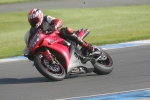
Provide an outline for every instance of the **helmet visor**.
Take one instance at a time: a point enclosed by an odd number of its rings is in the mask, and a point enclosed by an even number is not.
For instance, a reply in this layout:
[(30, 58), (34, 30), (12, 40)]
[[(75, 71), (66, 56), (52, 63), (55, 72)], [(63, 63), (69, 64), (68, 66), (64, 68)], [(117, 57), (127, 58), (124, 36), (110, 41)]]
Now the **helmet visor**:
[(32, 18), (34, 19), (29, 19), (29, 21), (32, 27), (39, 27), (37, 26), (39, 22), (39, 18)]

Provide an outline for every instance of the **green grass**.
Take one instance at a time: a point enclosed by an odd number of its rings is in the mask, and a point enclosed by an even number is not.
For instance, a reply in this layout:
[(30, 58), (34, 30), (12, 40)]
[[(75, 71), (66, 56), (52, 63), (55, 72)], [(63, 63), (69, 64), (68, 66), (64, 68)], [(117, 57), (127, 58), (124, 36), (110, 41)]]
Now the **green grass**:
[[(70, 27), (75, 30), (82, 28), (88, 28), (92, 31), (91, 32), (87, 37), (85, 40), (91, 44), (97, 45), (100, 44), (109, 44), (122, 42), (138, 40), (149, 39), (150, 37), (150, 5), (146, 5), (148, 6), (127, 6), (119, 7), (99, 8), (70, 9), (54, 10), (45, 10), (43, 11), (45, 15), (49, 15), (54, 16), (63, 20), (64, 25), (62, 26), (66, 27), (66, 26)], [(0, 14), (0, 58), (16, 56), (20, 56), (25, 45), (24, 40), (24, 35), (26, 32), (30, 27), (27, 20), (27, 13), (29, 12), (13, 12), (15, 13), (10, 13)]]

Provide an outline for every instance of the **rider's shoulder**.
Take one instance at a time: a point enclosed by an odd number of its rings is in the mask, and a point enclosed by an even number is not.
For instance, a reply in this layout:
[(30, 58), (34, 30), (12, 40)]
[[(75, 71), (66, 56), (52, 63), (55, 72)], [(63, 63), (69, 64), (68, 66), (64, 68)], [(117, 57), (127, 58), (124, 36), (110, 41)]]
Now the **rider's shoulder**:
[(52, 20), (56, 19), (56, 18), (49, 15), (45, 15), (47, 16), (44, 16), (44, 20), (45, 20), (50, 23)]

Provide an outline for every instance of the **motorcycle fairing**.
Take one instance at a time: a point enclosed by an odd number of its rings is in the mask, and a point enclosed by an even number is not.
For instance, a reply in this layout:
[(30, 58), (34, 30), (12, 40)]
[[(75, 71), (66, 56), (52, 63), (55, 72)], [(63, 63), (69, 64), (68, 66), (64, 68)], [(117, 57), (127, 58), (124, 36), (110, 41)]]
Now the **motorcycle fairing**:
[(67, 71), (67, 73), (70, 73), (71, 72), (73, 68), (78, 67), (84, 67), (88, 69), (86, 70), (87, 72), (88, 73), (93, 71), (94, 69), (94, 68), (91, 62), (89, 61), (88, 60), (85, 64), (81, 63), (81, 61), (77, 55), (76, 54), (77, 50), (76, 52), (76, 47), (73, 45), (71, 45), (70, 48), (70, 57), (71, 55), (70, 59)]
[(86, 29), (81, 28), (83, 29), (79, 30), (79, 33), (77, 33), (78, 37), (81, 37), (79, 38), (84, 39), (90, 32), (90, 30)]
[[(53, 50), (57, 52), (62, 55), (63, 55), (64, 59), (65, 59), (66, 66), (67, 68), (69, 63), (70, 57), (69, 51), (68, 47), (61, 44), (61, 40), (57, 39), (59, 40), (53, 41), (53, 44), (52, 41), (48, 41), (50, 40), (45, 38), (42, 44), (41, 43), (42, 48), (43, 46), (49, 48), (51, 50)], [(51, 45), (52, 42), (53, 45)], [(47, 38), (49, 38), (48, 36)], [(57, 41), (57, 42), (56, 43), (56, 41)], [(50, 52), (51, 52), (51, 51), (50, 50)]]
[[(39, 32), (33, 37), (28, 46), (29, 47), (30, 55), (33, 56), (34, 52), (40, 48), (42, 47), (46, 47), (57, 52), (62, 55), (63, 55), (64, 59), (65, 59), (66, 67), (67, 67), (69, 62), (70, 56), (69, 51), (67, 46), (62, 45), (62, 43), (63, 39), (58, 36), (57, 31), (55, 33), (51, 34), (41, 34), (40, 35), (41, 31), (37, 31)], [(40, 40), (41, 41), (37, 41), (36, 44), (34, 43), (34, 39), (35, 41), (37, 36), (39, 36)], [(48, 53), (42, 51), (41, 53), (45, 55), (45, 57), (49, 56), (47, 55)], [(35, 44), (33, 47), (34, 48), (30, 48), (32, 44)]]
[(82, 38), (82, 37), (84, 34), (84, 29), (82, 29), (77, 33), (78, 37)]

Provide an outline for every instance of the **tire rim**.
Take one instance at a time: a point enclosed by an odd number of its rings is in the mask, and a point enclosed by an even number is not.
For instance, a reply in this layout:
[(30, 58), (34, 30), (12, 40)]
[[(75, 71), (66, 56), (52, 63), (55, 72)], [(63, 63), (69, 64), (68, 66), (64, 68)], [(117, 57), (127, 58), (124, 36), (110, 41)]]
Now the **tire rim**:
[(40, 60), (43, 67), (49, 72), (58, 76), (65, 74), (64, 73), (64, 69), (62, 65), (57, 61), (56, 60), (57, 64), (54, 65), (50, 64), (48, 60), (44, 58), (46, 57), (42, 56), (44, 55), (40, 55)]
[[(105, 53), (103, 52), (107, 58), (106, 60), (99, 60), (97, 61), (98, 63), (103, 65), (107, 67), (110, 67), (112, 65), (112, 61), (110, 57)], [(95, 57), (93, 58), (98, 58), (96, 57)]]

